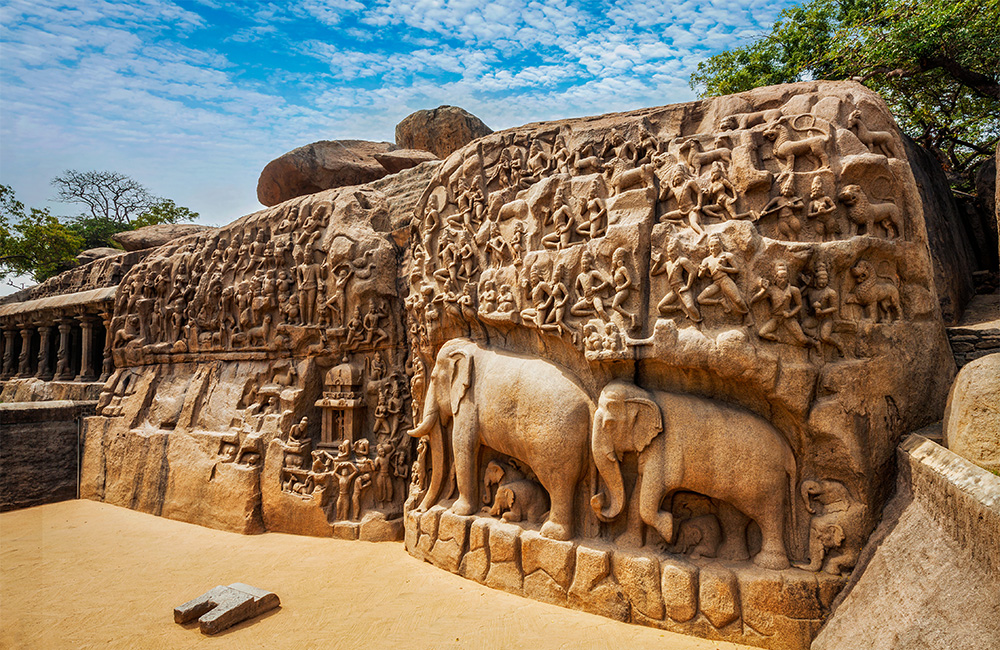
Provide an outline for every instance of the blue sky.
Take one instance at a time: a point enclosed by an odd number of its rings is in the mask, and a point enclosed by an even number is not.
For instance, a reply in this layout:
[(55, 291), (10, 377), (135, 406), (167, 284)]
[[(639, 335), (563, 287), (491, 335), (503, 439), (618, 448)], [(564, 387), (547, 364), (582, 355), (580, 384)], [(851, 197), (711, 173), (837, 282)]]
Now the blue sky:
[(48, 181), (64, 169), (110, 169), (130, 174), (155, 193), (202, 213), (202, 222), (218, 226), (259, 208), (255, 191), (258, 174), (267, 162), (289, 150), (316, 140), (350, 138), (393, 141), (395, 124), (412, 111), (450, 103), (468, 109), (496, 130), (528, 122), (667, 104), (694, 98), (687, 79), (700, 60), (766, 30), (789, 1), (713, 0), (571, 2), (567, 0), (310, 0), (282, 3), (205, 0), (65, 0), (3, 0), (0, 17), (0, 183), (12, 185), (24, 204), (50, 207), (56, 214), (73, 214), (73, 206), (47, 202), (55, 194)]

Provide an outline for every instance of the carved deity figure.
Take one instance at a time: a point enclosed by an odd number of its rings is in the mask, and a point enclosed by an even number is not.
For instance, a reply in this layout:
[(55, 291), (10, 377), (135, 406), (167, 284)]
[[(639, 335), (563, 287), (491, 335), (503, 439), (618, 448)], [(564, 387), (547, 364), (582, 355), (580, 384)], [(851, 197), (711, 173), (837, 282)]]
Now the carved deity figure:
[(358, 468), (351, 462), (341, 462), (334, 472), (338, 487), (338, 494), (336, 504), (336, 520), (348, 520), (350, 516), (351, 496), (351, 484), (353, 480), (359, 472)]
[(605, 201), (598, 195), (598, 184), (595, 180), (590, 186), (590, 190), (582, 211), (583, 221), (576, 227), (576, 233), (583, 237), (593, 240), (605, 235), (607, 228), (608, 214)]
[(536, 263), (529, 271), (529, 278), (523, 281), (525, 291), (530, 293), (530, 306), (521, 311), (521, 318), (526, 322), (533, 322), (537, 328), (542, 328), (547, 320), (549, 310), (553, 303), (552, 290), (550, 285), (542, 276), (540, 263)]
[(837, 349), (842, 356), (847, 356), (843, 347), (833, 334), (834, 323), (839, 311), (839, 296), (836, 290), (828, 285), (829, 276), (826, 264), (819, 262), (816, 267), (812, 288), (808, 292), (808, 302), (812, 310), (817, 325), (815, 329), (816, 335), (820, 341)]
[(499, 293), (497, 311), (502, 314), (513, 314), (516, 310), (516, 300), (511, 286), (505, 283), (500, 286)]
[(602, 294), (614, 286), (612, 280), (603, 272), (595, 267), (593, 254), (589, 250), (585, 250), (581, 256), (581, 273), (577, 276), (575, 286), (579, 300), (570, 308), (570, 313), (575, 316), (588, 316), (597, 313), (605, 321), (609, 320), (604, 308)]
[(835, 217), (836, 206), (833, 200), (824, 192), (823, 181), (820, 176), (815, 176), (811, 184), (810, 199), (807, 214), (807, 218), (814, 221), (814, 228), (820, 241), (828, 241), (834, 239), (841, 231), (840, 226)]
[(735, 209), (737, 194), (733, 185), (725, 176), (725, 169), (721, 162), (717, 161), (712, 164), (710, 176), (710, 183), (706, 195), (709, 202), (701, 208), (705, 214), (714, 218), (725, 220), (739, 218)]
[(375, 471), (375, 497), (378, 502), (385, 503), (392, 501), (393, 493), (392, 477), (390, 473), (391, 467), (391, 463), (390, 454), (393, 450), (393, 445), (386, 443), (378, 445), (376, 449), (376, 458), (374, 459)]
[(571, 209), (566, 200), (564, 188), (560, 186), (556, 191), (553, 201), (552, 210), (546, 224), (554, 224), (554, 229), (542, 237), (542, 244), (544, 248), (549, 249), (562, 250), (570, 246), (576, 226), (576, 221)]
[(797, 240), (801, 227), (801, 222), (795, 214), (804, 208), (803, 200), (795, 195), (794, 184), (794, 177), (791, 173), (781, 186), (779, 195), (769, 201), (760, 214), (760, 219), (774, 213), (777, 217), (777, 227), (782, 238), (792, 241)]
[(694, 282), (698, 275), (698, 266), (683, 254), (679, 242), (675, 237), (667, 239), (663, 255), (654, 254), (652, 267), (650, 271), (651, 276), (662, 274), (666, 275), (668, 290), (657, 306), (658, 312), (665, 316), (674, 311), (680, 311), (691, 320), (696, 323), (701, 322), (702, 318), (695, 302), (692, 292)]
[(543, 329), (556, 331), (561, 335), (565, 332), (569, 331), (569, 327), (564, 320), (569, 299), (569, 292), (564, 282), (565, 272), (565, 264), (557, 263), (553, 271), (552, 280), (550, 284), (550, 296), (552, 304), (547, 316)]
[(758, 333), (761, 338), (773, 341), (781, 341), (776, 332), (783, 330), (791, 336), (795, 344), (804, 347), (817, 343), (803, 332), (799, 320), (803, 303), (800, 290), (789, 282), (788, 266), (783, 262), (776, 262), (774, 269), (774, 282), (770, 283), (764, 278), (760, 279), (759, 290), (750, 300), (751, 305), (766, 297), (770, 304), (770, 316)]
[(624, 304), (629, 298), (634, 290), (635, 284), (632, 271), (626, 263), (626, 256), (628, 251), (624, 248), (617, 248), (612, 255), (612, 261), (614, 269), (613, 275), (614, 291), (611, 308), (622, 316), (629, 328), (634, 328), (636, 323), (636, 316), (625, 309)]
[(312, 248), (302, 257), (303, 261), (296, 267), (298, 291), (300, 298), (300, 306), (303, 322), (307, 325), (315, 324), (317, 291), (321, 280), (321, 265), (314, 262), (314, 254)]
[(709, 277), (712, 283), (697, 296), (697, 303), (703, 305), (722, 305), (726, 313), (733, 311), (742, 314), (747, 314), (749, 309), (732, 277), (738, 275), (740, 271), (732, 254), (724, 250), (722, 240), (717, 234), (709, 238), (709, 256), (704, 258), (699, 268), (699, 276)]
[(660, 218), (660, 222), (670, 220), (687, 219), (692, 229), (699, 234), (705, 233), (700, 224), (700, 215), (702, 210), (703, 196), (700, 187), (684, 163), (677, 163), (671, 176), (669, 185), (664, 185), (661, 190), (660, 200), (666, 200), (668, 189), (677, 204), (677, 208), (664, 214)]

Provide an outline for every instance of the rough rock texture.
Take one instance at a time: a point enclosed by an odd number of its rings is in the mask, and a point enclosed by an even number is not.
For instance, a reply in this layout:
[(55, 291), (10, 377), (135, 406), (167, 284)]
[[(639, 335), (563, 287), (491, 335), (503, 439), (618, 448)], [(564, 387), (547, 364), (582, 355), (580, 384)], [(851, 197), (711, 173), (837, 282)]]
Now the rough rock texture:
[(395, 141), (398, 146), (410, 149), (418, 149), (431, 152), (442, 159), (476, 139), (494, 132), (477, 117), (461, 108), (452, 106), (441, 106), (435, 109), (418, 111), (404, 118), (395, 128)]
[(1000, 353), (994, 353), (977, 359), (964, 366), (957, 375), (948, 398), (943, 424), (945, 446), (953, 452), (979, 466), (1000, 475)]
[(198, 597), (179, 606), (174, 609), (174, 619), (177, 624), (184, 624), (198, 618), (200, 631), (205, 634), (216, 634), (245, 620), (253, 618), (278, 607), (281, 604), (277, 595), (262, 589), (241, 583), (234, 583), (227, 586), (218, 586)]
[(150, 251), (136, 251), (117, 256), (98, 259), (55, 276), (42, 283), (0, 298), (1, 305), (72, 293), (76, 293), (101, 288), (116, 286), (129, 269), (143, 259)]
[(812, 644), (812, 650), (841, 650), (845, 648), (864, 648), (868, 650), (956, 650), (993, 647), (1000, 636), (1000, 500), (1000, 479), (920, 436), (911, 436), (898, 451), (900, 471), (896, 495), (886, 508), (882, 523), (873, 535), (848, 586), (835, 606), (835, 612)]
[(391, 143), (354, 140), (320, 141), (293, 150), (270, 162), (262, 171), (258, 181), (257, 192), (258, 199), (264, 206), (273, 206), (290, 199), (339, 187), (365, 184), (435, 158), (421, 151), (401, 150)]
[(968, 304), (961, 320), (957, 325), (947, 328), (948, 335), (954, 357), (959, 368), (974, 360), (987, 355), (1000, 352), (1000, 292), (989, 294), (978, 294)]
[(80, 418), (93, 413), (96, 401), (85, 402), (60, 400), (23, 403), (0, 403), (0, 512), (76, 498), (78, 469), (78, 435)]
[(185, 236), (212, 231), (214, 227), (196, 224), (183, 223), (181, 224), (159, 224), (142, 227), (134, 230), (117, 233), (112, 236), (113, 240), (118, 243), (127, 251), (137, 251), (155, 248)]
[(123, 250), (107, 247), (97, 247), (82, 251), (75, 257), (80, 264), (87, 264), (96, 260), (109, 257), (116, 256), (123, 254)]
[(929, 244), (934, 265), (934, 281), (941, 307), (943, 319), (948, 326), (958, 322), (966, 305), (974, 296), (973, 274), (979, 267), (975, 249), (970, 242), (970, 233), (965, 222), (967, 215), (956, 202), (952, 194), (944, 189), (948, 187), (948, 180), (936, 158), (907, 136), (903, 138), (922, 203)]
[(30, 402), (65, 401), (85, 402), (98, 400), (104, 384), (100, 382), (91, 382), (61, 381), (53, 380), (47, 381), (36, 378), (20, 379), (16, 378), (0, 382), (0, 403), (9, 402), (25, 403)]

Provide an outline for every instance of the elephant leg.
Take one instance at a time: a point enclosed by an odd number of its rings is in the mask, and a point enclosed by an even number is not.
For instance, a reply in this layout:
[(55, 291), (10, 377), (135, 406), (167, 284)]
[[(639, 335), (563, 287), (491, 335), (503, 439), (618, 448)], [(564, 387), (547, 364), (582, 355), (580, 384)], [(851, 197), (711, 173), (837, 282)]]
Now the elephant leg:
[[(476, 503), (477, 482), (476, 460), (478, 456), (479, 446), (478, 436), (471, 435), (464, 439), (457, 439), (453, 437), (452, 443), (454, 456), (455, 474), (459, 495), (457, 500), (450, 509), (453, 513), (464, 516), (472, 515), (478, 510)], [(455, 431), (461, 430), (456, 422)]]
[[(573, 514), (574, 488), (575, 481), (564, 481), (564, 483), (552, 485), (543, 485), (549, 494), (551, 505), (548, 518), (541, 528), (540, 532), (542, 536), (561, 541), (571, 540), (573, 533), (573, 525), (572, 518)], [(574, 472), (573, 476), (574, 480), (576, 476)]]
[(734, 561), (740, 561), (749, 559), (746, 537), (746, 530), (749, 520), (745, 515), (727, 502), (717, 500), (718, 514), (723, 534), (723, 541), (717, 552), (717, 558)]
[(783, 537), (783, 528), (785, 513), (785, 498), (775, 498), (773, 502), (767, 504), (761, 509), (759, 517), (756, 521), (760, 527), (762, 535), (762, 542), (761, 551), (753, 557), (753, 562), (760, 567), (775, 570), (789, 568), (789, 563)]
[(640, 515), (638, 494), (640, 494), (642, 476), (638, 475), (631, 492), (627, 492), (626, 521), (626, 531), (619, 536), (614, 540), (617, 546), (637, 548), (643, 546), (643, 521)]
[(643, 481), (639, 495), (639, 506), (640, 516), (643, 522), (657, 530), (663, 538), (667, 544), (671, 544), (674, 536), (673, 525), (673, 515), (668, 511), (661, 510), (660, 506), (664, 496), (668, 492), (667, 488), (654, 478)]

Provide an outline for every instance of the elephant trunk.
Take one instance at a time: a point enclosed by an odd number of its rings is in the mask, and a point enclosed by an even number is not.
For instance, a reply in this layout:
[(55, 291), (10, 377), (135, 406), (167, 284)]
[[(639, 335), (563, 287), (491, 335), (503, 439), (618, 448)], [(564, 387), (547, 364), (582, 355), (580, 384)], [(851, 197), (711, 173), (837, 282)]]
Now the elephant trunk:
[[(815, 514), (815, 511), (811, 505), (810, 498), (820, 493), (821, 491), (821, 486), (817, 481), (811, 480), (807, 480), (802, 482), (800, 489), (801, 496), (807, 510), (811, 514)], [(792, 506), (794, 510), (794, 504)]]
[(443, 435), (437, 405), (428, 397), (423, 419), (416, 429), (409, 432), (411, 437), (427, 437), (430, 443), (431, 459), (431, 481), (427, 491), (418, 509), (426, 510), (436, 503), (440, 494), (445, 475), (445, 452)]
[(607, 522), (617, 518), (624, 508), (625, 494), (623, 479), (617, 456), (612, 442), (604, 431), (604, 419), (599, 410), (595, 415), (591, 439), (591, 445), (594, 461), (600, 475), (606, 484), (611, 498), (610, 504), (605, 507), (606, 497), (604, 493), (599, 490), (591, 499), (591, 505), (598, 519)]

